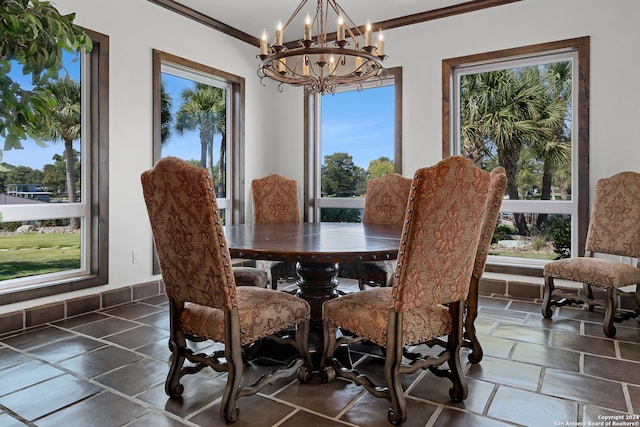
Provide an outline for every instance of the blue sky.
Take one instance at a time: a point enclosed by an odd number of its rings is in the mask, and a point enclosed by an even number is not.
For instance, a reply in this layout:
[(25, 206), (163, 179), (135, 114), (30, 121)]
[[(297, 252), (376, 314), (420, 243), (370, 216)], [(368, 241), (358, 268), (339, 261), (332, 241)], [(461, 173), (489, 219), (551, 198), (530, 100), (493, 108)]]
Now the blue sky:
[[(181, 135), (178, 135), (174, 128), (172, 130), (171, 137), (162, 149), (162, 157), (175, 156), (187, 160), (200, 160), (201, 154), (201, 145), (198, 131), (193, 131), (185, 132)], [(172, 100), (172, 117), (174, 118), (182, 102), (181, 92), (187, 88), (195, 89), (195, 84), (193, 81), (166, 73), (161, 73), (162, 81), (166, 84), (165, 88)], [(214, 144), (214, 150), (218, 150), (220, 137), (216, 135), (214, 141), (218, 144)], [(217, 159), (214, 151), (214, 161)]]
[[(27, 166), (32, 168), (41, 170), (45, 164), (53, 164), (53, 156), (57, 154), (61, 156), (64, 152), (64, 143), (61, 141), (55, 142), (45, 142), (49, 146), (44, 148), (39, 146), (32, 139), (21, 141), (24, 149), (13, 149), (8, 151), (2, 150), (3, 156), (2, 161), (15, 166)], [(80, 60), (75, 61), (75, 55), (63, 50), (63, 60), (65, 65), (64, 69), (60, 71), (60, 76), (68, 75), (75, 80), (80, 80)], [(30, 89), (33, 87), (31, 83), (31, 75), (26, 75), (22, 74), (22, 68), (17, 63), (12, 61), (12, 70), (9, 76), (15, 81), (19, 82), (23, 89)], [(74, 143), (74, 148), (79, 151), (79, 144)], [(4, 141), (1, 141), (0, 147), (4, 147)]]
[(339, 92), (334, 95), (327, 94), (322, 97), (322, 162), (325, 156), (338, 152), (346, 152), (352, 155), (354, 163), (362, 168), (367, 169), (371, 161), (383, 156), (393, 159), (394, 149), (394, 86), (386, 86), (358, 91)]
[[(325, 155), (341, 152), (346, 152), (353, 156), (354, 163), (365, 169), (369, 167), (369, 162), (382, 156), (393, 158), (394, 148), (394, 86), (386, 86), (358, 91), (340, 92), (334, 95), (324, 95), (322, 99), (322, 162)], [(3, 151), (3, 162), (17, 166), (26, 166), (36, 169), (42, 169), (43, 165), (53, 163), (52, 157), (57, 154), (62, 154), (64, 150), (63, 142), (48, 142), (46, 148), (40, 147), (32, 140), (22, 141), (24, 149)], [(173, 136), (163, 148), (162, 156), (174, 155), (185, 159), (200, 159), (200, 144), (197, 131), (189, 132), (179, 136), (174, 131)], [(193, 82), (183, 78), (163, 73), (162, 78), (167, 84), (166, 88), (172, 97), (174, 116), (181, 103), (181, 93), (184, 88), (194, 86)], [(72, 62), (74, 55), (64, 52), (66, 71), (74, 79), (80, 79), (80, 62)], [(15, 81), (19, 81), (24, 88), (31, 88), (31, 76), (24, 76), (16, 65), (10, 75)]]

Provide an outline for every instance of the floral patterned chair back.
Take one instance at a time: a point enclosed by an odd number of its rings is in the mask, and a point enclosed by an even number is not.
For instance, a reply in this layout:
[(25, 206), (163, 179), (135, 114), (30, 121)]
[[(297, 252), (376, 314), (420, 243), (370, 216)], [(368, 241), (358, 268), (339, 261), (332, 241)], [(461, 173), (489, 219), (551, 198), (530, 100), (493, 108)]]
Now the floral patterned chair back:
[(585, 249), (588, 252), (609, 254), (635, 258), (640, 258), (640, 174), (635, 172), (622, 172), (608, 178), (599, 179), (597, 183), (594, 202), (590, 219)]
[(264, 177), (253, 180), (251, 184), (252, 194), (253, 221), (255, 224), (274, 223), (296, 223), (301, 221), (301, 217), (299, 203), (298, 186), (296, 181), (277, 174), (271, 174)]
[[(391, 173), (375, 179), (370, 180), (367, 184), (367, 189), (362, 223), (372, 225), (393, 225), (402, 227), (412, 181), (410, 178), (406, 178), (396, 173)], [(358, 280), (360, 290), (366, 289), (366, 285), (373, 286), (387, 286), (391, 284), (396, 266), (396, 260), (385, 260), (354, 263), (340, 263), (339, 276)]]
[[(252, 198), (253, 220), (254, 224), (285, 223), (301, 223), (301, 218), (298, 195), (298, 186), (296, 181), (277, 174), (271, 174), (260, 178), (254, 179), (251, 184), (252, 190)], [(287, 262), (263, 260), (256, 260), (256, 266), (268, 273), (272, 289), (277, 289), (279, 279), (297, 277), (295, 262)]]
[(236, 285), (232, 270), (230, 257), (224, 234), (211, 176), (205, 169), (192, 167), (180, 159), (170, 157), (160, 160), (152, 170), (144, 172), (141, 177), (145, 201), (147, 205), (162, 275), (167, 295), (174, 300), (194, 303), (217, 308), (227, 311), (232, 309), (236, 295)]
[(414, 175), (403, 231), (403, 238), (399, 253), (396, 275), (394, 279), (392, 297), (394, 310), (403, 311), (418, 307), (466, 300), (480, 237), (482, 223), (489, 187), (491, 183), (490, 174), (477, 168), (470, 160), (462, 157), (449, 157), (433, 167), (419, 169)]
[(363, 219), (363, 224), (402, 225), (411, 187), (411, 179), (402, 176), (396, 173), (391, 173), (375, 179), (371, 180), (367, 183), (367, 189)]

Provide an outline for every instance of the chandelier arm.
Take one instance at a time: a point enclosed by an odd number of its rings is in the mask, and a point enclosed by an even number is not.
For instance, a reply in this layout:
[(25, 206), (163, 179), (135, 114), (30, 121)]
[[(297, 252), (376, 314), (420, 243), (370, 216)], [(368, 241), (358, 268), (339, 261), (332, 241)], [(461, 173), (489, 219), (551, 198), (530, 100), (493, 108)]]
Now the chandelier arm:
[(308, 1), (309, 0), (302, 0), (295, 10), (289, 18), (285, 25), (282, 27), (282, 31), (286, 30), (288, 26), (301, 10)]

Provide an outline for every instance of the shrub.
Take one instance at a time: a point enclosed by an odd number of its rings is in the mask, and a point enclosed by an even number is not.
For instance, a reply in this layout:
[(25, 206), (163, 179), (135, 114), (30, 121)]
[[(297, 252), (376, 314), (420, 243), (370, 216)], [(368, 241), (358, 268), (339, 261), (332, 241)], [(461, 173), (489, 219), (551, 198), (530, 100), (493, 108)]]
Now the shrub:
[(492, 239), (492, 244), (498, 243), (499, 240), (505, 240), (505, 237), (509, 235), (514, 234), (516, 231), (515, 227), (509, 225), (503, 224), (498, 224), (495, 228)]
[(569, 216), (554, 216), (549, 220), (548, 229), (549, 237), (554, 247), (554, 252), (558, 255), (556, 259), (569, 258), (571, 255), (571, 221)]

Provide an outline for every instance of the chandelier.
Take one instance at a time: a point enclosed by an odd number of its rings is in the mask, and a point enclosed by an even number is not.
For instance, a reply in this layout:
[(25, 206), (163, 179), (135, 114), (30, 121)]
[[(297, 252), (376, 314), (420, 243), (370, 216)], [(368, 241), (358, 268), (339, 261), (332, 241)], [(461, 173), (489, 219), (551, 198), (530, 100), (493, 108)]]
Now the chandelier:
[[(336, 0), (318, 0), (314, 16), (308, 13), (303, 25), (299, 21), (302, 37), (297, 47), (289, 48), (283, 44), (283, 36), (286, 30), (291, 31), (290, 25), (300, 13), (308, 0), (302, 0), (284, 26), (278, 25), (273, 44), (269, 45), (264, 31), (260, 40), (260, 53), (258, 57), (261, 61), (257, 72), (262, 84), (264, 79), (268, 78), (279, 82), (279, 90), (282, 91), (282, 85), (303, 86), (309, 93), (334, 93), (338, 86), (359, 85), (368, 80), (382, 77), (384, 73), (383, 61), (386, 57), (384, 53), (384, 43), (382, 31), (378, 32), (377, 41), (373, 45), (371, 24), (367, 23), (363, 34)], [(335, 31), (332, 35), (327, 33), (330, 11), (332, 19), (335, 14)], [(316, 35), (312, 36), (314, 26)]]

